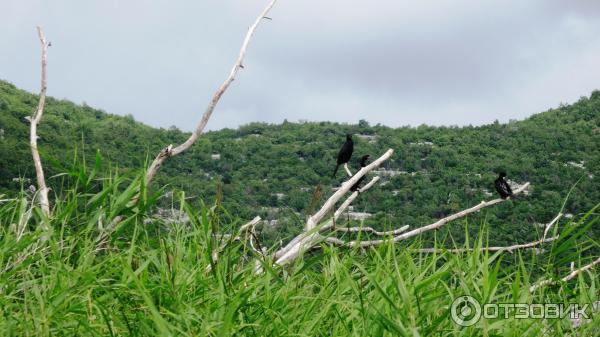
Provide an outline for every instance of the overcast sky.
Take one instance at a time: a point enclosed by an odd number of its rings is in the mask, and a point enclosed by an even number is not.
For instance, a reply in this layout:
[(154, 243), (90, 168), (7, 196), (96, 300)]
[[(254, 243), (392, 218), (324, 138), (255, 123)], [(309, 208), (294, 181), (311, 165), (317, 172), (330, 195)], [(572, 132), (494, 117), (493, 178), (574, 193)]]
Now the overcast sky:
[[(248, 50), (245, 67), (222, 100), (209, 124), (210, 129), (234, 127), (253, 121), (280, 122), (284, 120), (333, 121), (355, 123), (362, 119), (391, 126), (428, 124), (441, 125), (479, 124), (523, 118), (560, 104), (572, 102), (600, 87), (600, 0), (439, 0), (417, 1), (389, 0), (354, 1), (350, 0), (279, 0), (271, 14), (273, 21), (263, 21)], [(211, 95), (224, 79), (235, 59), (247, 28), (266, 4), (268, 0), (102, 0), (0, 0), (0, 78), (34, 93), (39, 90), (39, 47), (35, 26), (42, 25), (52, 46), (49, 50), (48, 95), (94, 106), (114, 114), (131, 114), (138, 120), (151, 125), (191, 130), (197, 123)]]

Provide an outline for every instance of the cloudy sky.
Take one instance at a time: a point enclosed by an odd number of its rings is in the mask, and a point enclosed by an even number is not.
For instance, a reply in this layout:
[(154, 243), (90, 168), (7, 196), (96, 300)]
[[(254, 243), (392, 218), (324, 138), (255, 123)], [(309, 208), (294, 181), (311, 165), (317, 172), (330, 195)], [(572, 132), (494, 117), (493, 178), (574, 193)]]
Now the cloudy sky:
[[(248, 51), (245, 67), (222, 100), (209, 124), (210, 129), (233, 127), (253, 121), (279, 122), (289, 120), (333, 121), (355, 123), (360, 119), (392, 126), (428, 124), (441, 125), (483, 124), (498, 120), (520, 119), (560, 104), (572, 102), (600, 87), (600, 0), (436, 0), (420, 1), (386, 0), (359, 1), (347, 0), (280, 0), (271, 13), (272, 21), (263, 21)], [(190, 130), (195, 126), (211, 95), (224, 79), (235, 59), (246, 30), (268, 0), (96, 0), (2, 0), (0, 10), (0, 77), (34, 93), (39, 90), (39, 46), (35, 26), (42, 25), (52, 46), (49, 51), (49, 95), (100, 108), (110, 113), (129, 114), (150, 125)]]

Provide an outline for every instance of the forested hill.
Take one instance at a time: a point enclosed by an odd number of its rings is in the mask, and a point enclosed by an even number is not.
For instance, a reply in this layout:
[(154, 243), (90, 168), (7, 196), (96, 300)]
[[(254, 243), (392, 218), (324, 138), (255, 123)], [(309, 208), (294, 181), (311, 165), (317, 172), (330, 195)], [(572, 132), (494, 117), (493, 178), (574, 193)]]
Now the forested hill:
[[(185, 190), (187, 196), (213, 203), (217, 191), (222, 191), (224, 207), (235, 216), (250, 218), (258, 214), (268, 219), (278, 215), (289, 220), (264, 228), (266, 233), (281, 235), (297, 230), (304, 219), (316, 184), (322, 184), (324, 198), (331, 193), (331, 188), (343, 180), (341, 170), (335, 180), (331, 178), (335, 163), (335, 156), (347, 133), (354, 134), (355, 150), (351, 165), (355, 171), (361, 154), (380, 156), (388, 147), (395, 150), (394, 156), (385, 165), (381, 184), (359, 198), (353, 211), (373, 214), (366, 222), (380, 226), (406, 224), (417, 226), (490, 198), (497, 170), (505, 170), (513, 181), (521, 183), (528, 181), (533, 185), (529, 195), (492, 209), (469, 220), (475, 229), (485, 220), (495, 233), (495, 243), (514, 242), (535, 235), (535, 224), (549, 221), (560, 208), (570, 189), (578, 182), (566, 204), (566, 212), (575, 215), (586, 212), (600, 202), (600, 91), (594, 91), (589, 98), (583, 97), (578, 102), (536, 114), (526, 120), (472, 127), (434, 127), (426, 126), (393, 128), (361, 122), (355, 126), (328, 122), (271, 124), (253, 123), (239, 128), (208, 132), (188, 152), (167, 162), (154, 185)], [(85, 105), (81, 106), (68, 101), (49, 98), (39, 131), (39, 144), (49, 177), (60, 172), (71, 163), (75, 151), (84, 152), (88, 161), (93, 160), (96, 150), (100, 151), (106, 164), (123, 171), (140, 168), (164, 146), (181, 142), (188, 135), (176, 129), (156, 129), (137, 122), (131, 117), (115, 116)], [(32, 115), (37, 103), (37, 96), (18, 89), (9, 83), (0, 81), (0, 193), (13, 193), (21, 188), (20, 176), (35, 180), (28, 142), (28, 123), (24, 117)], [(464, 228), (453, 227), (459, 237)], [(50, 178), (48, 182), (52, 187), (57, 178)]]

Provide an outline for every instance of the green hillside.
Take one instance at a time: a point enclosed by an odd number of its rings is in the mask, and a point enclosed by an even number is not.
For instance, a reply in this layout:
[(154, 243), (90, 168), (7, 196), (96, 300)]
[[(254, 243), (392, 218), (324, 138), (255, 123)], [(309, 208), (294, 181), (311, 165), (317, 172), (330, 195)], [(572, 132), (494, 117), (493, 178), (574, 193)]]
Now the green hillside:
[[(253, 123), (234, 130), (228, 129), (205, 133), (189, 152), (167, 161), (154, 185), (184, 190), (187, 197), (212, 203), (218, 190), (223, 192), (223, 204), (230, 213), (247, 220), (259, 214), (266, 219), (279, 219), (279, 223), (263, 228), (263, 235), (272, 240), (300, 231), (316, 184), (321, 184), (325, 196), (344, 179), (340, 170), (336, 179), (331, 178), (337, 152), (346, 132), (354, 134), (355, 150), (351, 163), (355, 170), (361, 154), (381, 155), (386, 148), (394, 148), (395, 154), (386, 164), (381, 186), (372, 189), (356, 201), (354, 211), (373, 214), (365, 223), (380, 227), (407, 224), (418, 226), (490, 198), (496, 173), (500, 169), (507, 171), (510, 179), (518, 183), (531, 182), (532, 188), (529, 196), (510, 202), (508, 206), (487, 210), (469, 220), (473, 233), (477, 232), (484, 216), (490, 225), (496, 244), (511, 243), (536, 237), (536, 223), (545, 223), (555, 215), (571, 188), (577, 183), (566, 205), (566, 212), (576, 216), (589, 210), (600, 201), (600, 92), (595, 90), (589, 98), (583, 96), (578, 102), (540, 113), (522, 121), (512, 121), (506, 124), (495, 123), (478, 127), (432, 127), (428, 126), (391, 128), (379, 125), (373, 126), (364, 121), (351, 125), (326, 122), (314, 123), (284, 123), (280, 125)], [(176, 129), (156, 129), (137, 122), (131, 117), (115, 116), (93, 108), (50, 98), (39, 131), (39, 144), (49, 176), (60, 173), (73, 161), (75, 150), (91, 161), (98, 149), (107, 163), (122, 171), (140, 168), (164, 146), (184, 140), (187, 134)], [(31, 115), (37, 103), (37, 96), (21, 90), (6, 82), (0, 83), (0, 192), (12, 194), (22, 187), (18, 177), (34, 179), (28, 144), (28, 124), (24, 117)], [(453, 231), (458, 241), (464, 234), (464, 228), (456, 227)], [(59, 194), (59, 187), (52, 185), (58, 178), (50, 178), (49, 185)]]
[[(147, 193), (140, 169), (162, 146), (182, 141), (187, 135), (175, 129), (154, 129), (133, 120), (50, 98), (39, 132), (48, 181), (52, 189), (52, 216), (45, 216), (28, 187), (35, 184), (28, 143), (28, 125), (25, 119), (34, 110), (37, 97), (0, 81), (0, 334), (10, 336), (541, 336), (599, 336), (600, 318), (593, 306), (598, 304), (598, 233), (592, 234), (599, 221), (600, 91), (571, 105), (540, 113), (523, 121), (474, 127), (408, 127), (396, 129), (380, 126), (317, 123), (249, 124), (238, 129), (207, 132), (189, 152), (168, 161), (151, 188), (168, 187), (159, 193)], [(356, 141), (352, 167), (363, 152), (378, 156), (390, 146), (397, 152), (381, 171), (382, 183), (358, 198), (354, 210), (374, 215), (364, 222), (379, 228), (407, 224), (417, 227), (491, 197), (496, 170), (506, 170), (514, 181), (533, 183), (528, 195), (493, 206), (430, 233), (397, 243), (390, 240), (376, 247), (358, 248), (339, 247), (320, 241), (288, 264), (279, 264), (275, 256), (279, 240), (300, 231), (315, 185), (320, 184), (326, 197), (343, 178), (341, 173), (333, 180), (334, 157), (346, 133), (353, 133)], [(540, 238), (538, 223), (546, 223), (558, 213), (569, 193), (561, 223), (552, 228), (551, 239), (533, 248), (495, 252), (485, 247), (529, 242)], [(551, 315), (550, 309), (541, 316), (533, 307), (576, 304), (586, 313), (576, 317)], [(257, 241), (239, 226), (256, 215), (279, 222), (262, 225), (262, 239)], [(167, 219), (156, 216), (162, 210), (179, 210), (178, 218)], [(125, 215), (119, 226), (110, 229), (107, 223), (118, 214)], [(269, 248), (266, 252), (253, 247), (259, 243)], [(499, 311), (490, 314), (488, 304)]]

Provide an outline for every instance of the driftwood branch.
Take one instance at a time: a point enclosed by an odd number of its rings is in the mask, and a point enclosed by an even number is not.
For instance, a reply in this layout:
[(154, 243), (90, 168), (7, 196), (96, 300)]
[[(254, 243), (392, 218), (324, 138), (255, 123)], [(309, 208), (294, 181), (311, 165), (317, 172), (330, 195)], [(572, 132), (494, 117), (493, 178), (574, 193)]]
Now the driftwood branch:
[(48, 195), (49, 190), (46, 184), (40, 156), (38, 150), (37, 137), (37, 127), (42, 117), (44, 111), (47, 86), (47, 54), (48, 44), (45, 38), (42, 28), (38, 26), (37, 29), (38, 34), (41, 45), (41, 85), (38, 105), (36, 111), (30, 119), (30, 144), (36, 175), (38, 187), (38, 193), (40, 204), (42, 211), (46, 216), (50, 216), (50, 207)]
[[(157, 173), (164, 162), (169, 158), (177, 155), (185, 151), (194, 144), (203, 132), (212, 114), (220, 99), (233, 81), (239, 70), (244, 68), (243, 63), (249, 43), (258, 26), (274, 6), (277, 0), (271, 0), (268, 4), (249, 28), (241, 47), (239, 54), (228, 76), (213, 95), (198, 124), (188, 139), (183, 143), (175, 147), (169, 145), (160, 151), (148, 168), (145, 177), (145, 184), (149, 185), (152, 180)], [(108, 227), (109, 231), (113, 229), (125, 218), (122, 215), (117, 215)], [(139, 200), (139, 194), (132, 200), (135, 205)]]
[[(278, 261), (283, 256), (291, 251), (294, 251), (291, 257), (296, 257), (299, 252), (300, 245), (307, 245), (307, 242), (315, 243), (323, 238), (319, 233), (315, 233), (316, 229), (314, 229), (310, 232), (306, 231), (300, 234), (293, 239), (285, 246), (278, 250), (274, 255), (274, 260)], [(337, 220), (346, 209), (356, 198), (359, 194), (359, 192), (355, 190), (334, 213), (332, 218), (323, 225), (319, 227), (319, 232), (323, 232), (332, 228)], [(375, 176), (371, 182), (361, 189), (361, 191), (367, 190), (369, 188), (380, 178)]]
[(379, 176), (376, 176), (366, 185), (358, 190), (353, 192), (342, 204), (336, 211), (334, 214), (334, 221), (336, 221), (341, 215), (352, 203), (358, 196), (360, 192), (361, 193), (367, 190), (373, 186), (380, 178)]
[[(350, 179), (342, 184), (341, 188), (336, 191), (319, 211), (309, 218), (304, 232), (297, 236), (273, 255), (273, 260), (276, 265), (285, 265), (300, 256), (302, 252), (314, 247), (322, 242), (326, 242), (345, 247), (368, 247), (377, 246), (387, 242), (398, 242), (421, 234), (427, 231), (438, 229), (448, 223), (476, 212), (482, 209), (505, 201), (505, 199), (496, 199), (488, 201), (483, 201), (477, 205), (439, 220), (435, 223), (406, 232), (410, 226), (405, 226), (389, 231), (377, 231), (370, 227), (335, 228), (334, 224), (336, 220), (361, 192), (371, 187), (379, 179), (376, 177), (362, 189), (351, 194), (329, 220), (321, 224), (324, 215), (329, 213), (336, 203), (360, 177), (381, 164), (391, 156), (393, 150), (389, 150), (382, 157), (360, 170)], [(380, 236), (387, 236), (387, 239), (346, 241), (334, 236), (327, 236), (326, 232), (368, 232)], [(554, 240), (557, 238), (543, 238), (539, 241), (511, 247), (490, 247), (491, 249), (508, 250), (523, 248)], [(523, 192), (530, 184), (526, 183), (514, 191), (514, 195)], [(558, 216), (546, 228), (546, 234), (560, 216)]]

